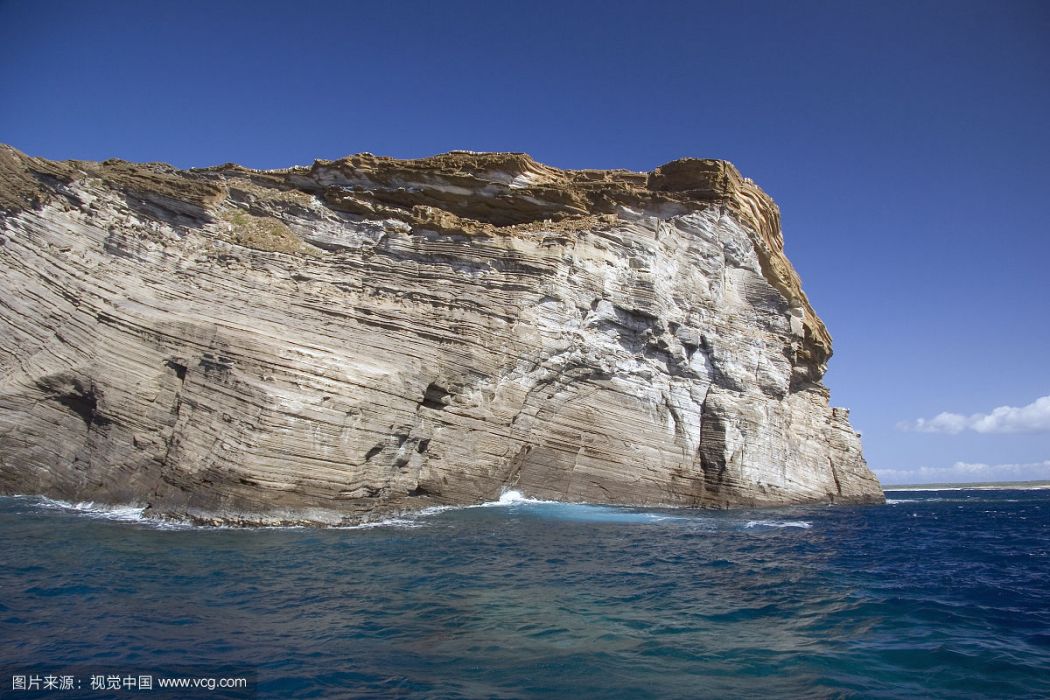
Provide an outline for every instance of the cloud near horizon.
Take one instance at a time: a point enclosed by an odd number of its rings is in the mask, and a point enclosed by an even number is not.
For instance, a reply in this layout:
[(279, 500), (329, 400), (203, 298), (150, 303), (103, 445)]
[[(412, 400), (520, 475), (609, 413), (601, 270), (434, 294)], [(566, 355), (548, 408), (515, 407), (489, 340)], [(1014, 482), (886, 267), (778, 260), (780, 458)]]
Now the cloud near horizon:
[(978, 413), (967, 416), (957, 413), (943, 412), (932, 418), (897, 423), (897, 429), (922, 432), (956, 434), (967, 430), (988, 434), (1005, 434), (1050, 432), (1050, 395), (1039, 398), (1027, 405), (1019, 407), (1001, 406), (994, 409), (989, 413)]
[(915, 469), (873, 469), (884, 486), (910, 484), (953, 483), (966, 483), (1008, 481), (1050, 480), (1050, 459), (1039, 462), (1020, 464), (1004, 464), (992, 465), (981, 463), (956, 462), (952, 466), (940, 468), (922, 467)]

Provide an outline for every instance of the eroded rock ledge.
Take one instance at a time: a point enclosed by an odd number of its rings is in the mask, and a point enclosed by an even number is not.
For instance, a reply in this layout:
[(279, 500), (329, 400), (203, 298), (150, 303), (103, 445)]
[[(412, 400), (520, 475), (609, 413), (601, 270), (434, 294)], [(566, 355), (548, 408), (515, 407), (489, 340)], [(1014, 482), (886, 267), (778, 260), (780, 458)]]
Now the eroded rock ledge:
[(571, 501), (723, 507), (815, 502), (880, 502), (883, 498), (844, 409), (831, 409), (821, 379), (832, 350), (829, 337), (784, 253), (777, 207), (764, 192), (725, 161), (682, 159), (648, 172), (555, 170), (521, 154), (455, 152), (409, 162), (365, 154), (285, 170), (255, 171), (232, 165), (183, 172), (162, 164), (51, 162), (0, 146), (0, 491), (87, 501), (143, 504), (151, 515), (233, 524), (352, 523), (419, 507), (489, 501), (511, 486), (530, 496)]

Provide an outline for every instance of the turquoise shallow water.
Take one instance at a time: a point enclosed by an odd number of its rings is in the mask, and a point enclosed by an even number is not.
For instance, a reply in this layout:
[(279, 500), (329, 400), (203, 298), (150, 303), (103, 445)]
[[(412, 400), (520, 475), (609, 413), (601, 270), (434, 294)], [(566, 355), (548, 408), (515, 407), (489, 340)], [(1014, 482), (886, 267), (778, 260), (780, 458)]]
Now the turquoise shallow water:
[[(890, 504), (880, 507), (822, 507), (723, 512), (635, 509), (523, 502), (438, 512), (368, 529), (225, 530), (162, 528), (134, 521), (134, 512), (89, 513), (30, 498), (0, 498), (0, 697), (216, 697), (649, 698), (795, 697), (1050, 697), (1050, 491), (889, 492)], [(90, 674), (247, 676), (251, 691), (90, 691)], [(12, 691), (12, 675), (77, 675), (81, 691)]]

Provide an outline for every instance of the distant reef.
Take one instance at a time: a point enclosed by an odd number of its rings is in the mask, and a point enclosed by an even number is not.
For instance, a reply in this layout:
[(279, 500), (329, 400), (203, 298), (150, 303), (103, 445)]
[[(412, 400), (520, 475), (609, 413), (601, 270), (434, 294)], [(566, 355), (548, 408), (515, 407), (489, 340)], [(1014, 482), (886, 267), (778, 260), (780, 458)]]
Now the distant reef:
[(0, 146), (0, 492), (146, 507), (146, 515), (212, 524), (350, 524), (430, 506), (479, 503), (512, 488), (532, 497), (565, 501), (723, 508), (808, 503), (876, 503), (884, 500), (844, 408), (831, 408), (823, 379), (832, 341), (783, 252), (779, 210), (769, 196), (726, 161), (686, 158), (646, 172), (555, 169), (517, 153), (454, 152), (414, 161), (362, 154), (283, 170), (256, 171), (232, 164), (184, 171), (159, 163), (47, 161)]

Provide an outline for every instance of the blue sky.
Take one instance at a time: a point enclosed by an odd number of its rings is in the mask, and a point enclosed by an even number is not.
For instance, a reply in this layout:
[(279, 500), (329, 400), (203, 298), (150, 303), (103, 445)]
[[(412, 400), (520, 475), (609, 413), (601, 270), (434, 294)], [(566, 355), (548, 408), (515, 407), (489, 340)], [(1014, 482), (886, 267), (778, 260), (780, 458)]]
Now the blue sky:
[(36, 156), (166, 161), (185, 168), (231, 161), (254, 167), (280, 167), (362, 151), (411, 158), (456, 149), (524, 151), (553, 166), (647, 169), (681, 156), (728, 158), (775, 197), (782, 209), (787, 249), (836, 342), (828, 379), (834, 405), (850, 406), (870, 463), (886, 482), (1050, 478), (1050, 402), (1036, 401), (1050, 394), (1050, 216), (1050, 3), (1042, 2), (433, 2), (61, 2), (0, 0), (0, 140)]

